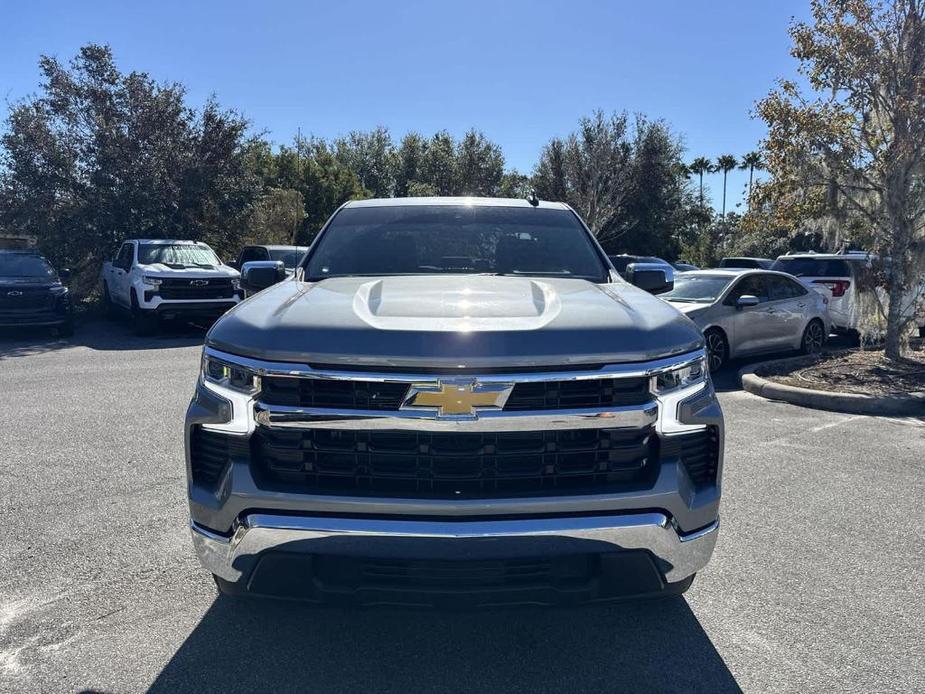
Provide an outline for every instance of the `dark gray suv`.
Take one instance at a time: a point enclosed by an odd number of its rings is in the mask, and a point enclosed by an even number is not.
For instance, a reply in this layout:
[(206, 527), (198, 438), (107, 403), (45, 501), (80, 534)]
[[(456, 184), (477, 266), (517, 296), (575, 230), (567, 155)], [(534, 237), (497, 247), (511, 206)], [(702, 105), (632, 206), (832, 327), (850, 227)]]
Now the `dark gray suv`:
[(718, 532), (724, 422), (705, 363), (701, 331), (673, 307), (619, 277), (581, 219), (565, 204), (502, 199), (424, 198), (356, 201), (346, 204), (331, 217), (291, 279), (262, 263), (242, 267), (242, 284), (255, 294), (222, 317), (207, 334), (199, 382), (186, 419), (187, 468), (193, 542), (202, 563), (224, 593), (268, 595), (324, 602), (478, 605), (593, 601), (683, 592), (709, 560)]

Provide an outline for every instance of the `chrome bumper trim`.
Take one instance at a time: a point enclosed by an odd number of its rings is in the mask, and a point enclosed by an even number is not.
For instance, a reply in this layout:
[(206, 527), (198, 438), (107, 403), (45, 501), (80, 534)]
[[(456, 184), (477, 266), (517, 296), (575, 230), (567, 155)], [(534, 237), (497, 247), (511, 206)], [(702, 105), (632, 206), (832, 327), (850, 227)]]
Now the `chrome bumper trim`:
[(672, 357), (644, 362), (611, 364), (597, 369), (582, 369), (579, 364), (573, 369), (558, 371), (529, 371), (519, 372), (515, 369), (509, 372), (497, 373), (484, 373), (474, 369), (470, 371), (453, 373), (450, 369), (440, 373), (352, 371), (313, 368), (306, 364), (258, 360), (221, 351), (208, 346), (203, 349), (206, 355), (246, 367), (262, 377), (267, 375), (336, 380), (406, 383), (427, 383), (437, 380), (459, 378), (463, 376), (475, 378), (481, 385), (557, 381), (569, 381), (620, 378), (646, 377), (691, 364), (704, 357), (705, 352), (701, 349)]
[(704, 567), (712, 554), (718, 534), (719, 520), (696, 532), (685, 535), (679, 534), (666, 514), (652, 512), (609, 516), (461, 521), (429, 521), (323, 517), (252, 514), (245, 517), (231, 537), (224, 537), (190, 521), (194, 549), (205, 569), (233, 583), (248, 573), (261, 553), (275, 549), (308, 553), (336, 553), (366, 556), (368, 552), (395, 552), (394, 557), (409, 551), (435, 552), (435, 540), (441, 549), (470, 559), (487, 550), (494, 554), (534, 552), (552, 553), (617, 551), (625, 549), (645, 549), (653, 554), (668, 582), (681, 581)]
[(653, 400), (643, 405), (602, 409), (553, 410), (516, 412), (494, 411), (483, 411), (471, 418), (439, 418), (436, 413), (420, 410), (378, 411), (342, 410), (292, 407), (255, 403), (255, 417), (258, 425), (270, 428), (361, 430), (407, 430), (431, 432), (502, 432), (616, 428), (632, 428), (641, 429), (655, 424), (658, 414), (657, 402)]

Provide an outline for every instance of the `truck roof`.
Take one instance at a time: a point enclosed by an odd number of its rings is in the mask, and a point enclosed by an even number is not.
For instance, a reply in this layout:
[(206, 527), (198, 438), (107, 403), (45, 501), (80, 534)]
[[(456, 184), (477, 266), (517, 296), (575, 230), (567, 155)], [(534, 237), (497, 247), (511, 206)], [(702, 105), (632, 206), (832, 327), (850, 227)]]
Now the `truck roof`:
[(520, 207), (529, 208), (536, 207), (548, 209), (570, 209), (562, 202), (539, 201), (535, 207), (527, 199), (509, 198), (468, 197), (408, 197), (406, 198), (377, 198), (349, 201), (343, 205), (347, 208), (402, 206), (412, 206), (437, 205), (456, 206), (460, 205), (494, 207)]

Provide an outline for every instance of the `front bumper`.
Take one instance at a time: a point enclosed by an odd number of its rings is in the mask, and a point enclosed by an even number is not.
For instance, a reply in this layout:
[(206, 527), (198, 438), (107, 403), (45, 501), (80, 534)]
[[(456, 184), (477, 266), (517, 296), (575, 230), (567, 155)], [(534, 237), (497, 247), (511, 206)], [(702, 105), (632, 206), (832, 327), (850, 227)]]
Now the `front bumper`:
[(226, 312), (239, 303), (239, 299), (225, 299), (213, 301), (161, 301), (152, 309), (147, 309), (163, 318), (198, 316), (218, 316)]
[[(693, 533), (681, 534), (664, 513), (651, 512), (600, 516), (457, 521), (413, 520), (295, 516), (256, 513), (244, 517), (231, 536), (218, 535), (191, 521), (193, 544), (203, 566), (241, 592), (328, 601), (335, 598), (372, 602), (402, 602), (409, 585), (394, 580), (401, 562), (438, 562), (440, 583), (415, 587), (415, 594), (458, 598), (453, 589), (454, 566), (475, 566), (479, 572), (475, 585), (466, 586), (468, 594), (486, 596), (484, 602), (554, 602), (565, 595), (580, 600), (612, 599), (634, 594), (657, 593), (692, 576), (709, 562), (718, 536), (719, 520)], [(492, 561), (567, 560), (572, 557), (593, 557), (596, 569), (585, 576), (571, 576), (538, 584), (525, 581), (493, 585), (488, 574)], [(349, 558), (385, 560), (393, 571), (386, 582), (343, 569), (333, 584), (324, 580), (321, 560), (333, 557), (342, 563)], [(413, 570), (404, 569), (399, 577), (414, 579)]]

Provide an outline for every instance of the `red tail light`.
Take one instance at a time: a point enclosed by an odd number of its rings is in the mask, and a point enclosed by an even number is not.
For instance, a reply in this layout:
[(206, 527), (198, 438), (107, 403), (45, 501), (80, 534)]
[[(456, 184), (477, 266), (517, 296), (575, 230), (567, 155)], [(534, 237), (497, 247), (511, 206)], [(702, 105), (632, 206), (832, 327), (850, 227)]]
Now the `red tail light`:
[(827, 287), (831, 290), (833, 298), (843, 297), (850, 286), (850, 281), (846, 280), (816, 280), (812, 283), (821, 284)]

